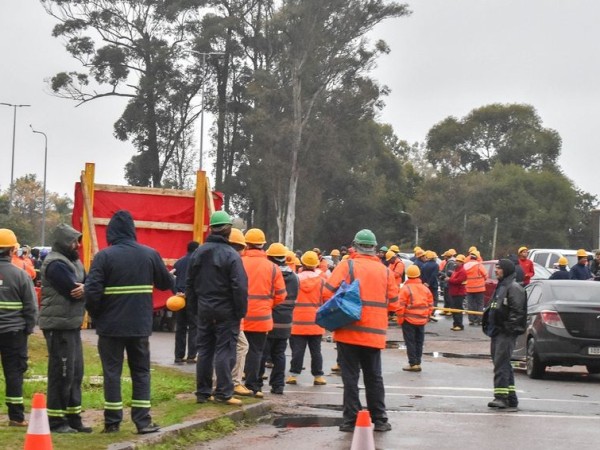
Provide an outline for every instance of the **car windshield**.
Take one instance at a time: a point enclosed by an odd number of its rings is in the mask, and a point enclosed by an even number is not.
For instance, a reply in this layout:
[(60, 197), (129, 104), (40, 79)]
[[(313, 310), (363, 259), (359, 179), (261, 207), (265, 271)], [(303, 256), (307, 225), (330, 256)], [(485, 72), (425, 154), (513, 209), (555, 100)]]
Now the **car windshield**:
[(600, 299), (600, 282), (598, 285), (578, 286), (576, 289), (571, 286), (551, 286), (552, 298), (563, 301), (588, 301)]

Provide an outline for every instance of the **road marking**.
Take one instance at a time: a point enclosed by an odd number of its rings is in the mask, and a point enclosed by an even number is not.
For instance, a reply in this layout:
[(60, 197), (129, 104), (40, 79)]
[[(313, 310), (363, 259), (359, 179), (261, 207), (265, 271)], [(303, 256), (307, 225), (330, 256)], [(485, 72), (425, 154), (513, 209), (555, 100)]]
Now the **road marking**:
[(485, 413), (483, 412), (453, 412), (431, 411), (412, 411), (388, 411), (388, 413), (399, 414), (415, 414), (446, 415), (450, 414), (454, 415), (469, 416), (488, 416), (492, 415), (511, 416), (521, 418), (525, 417), (528, 418), (540, 418), (544, 419), (548, 418), (555, 419), (565, 419), (588, 420), (600, 421), (600, 416), (582, 416), (580, 415), (574, 416), (555, 414), (546, 414), (542, 413), (538, 414), (531, 414), (523, 413), (519, 411), (502, 413), (502, 412), (496, 410)]

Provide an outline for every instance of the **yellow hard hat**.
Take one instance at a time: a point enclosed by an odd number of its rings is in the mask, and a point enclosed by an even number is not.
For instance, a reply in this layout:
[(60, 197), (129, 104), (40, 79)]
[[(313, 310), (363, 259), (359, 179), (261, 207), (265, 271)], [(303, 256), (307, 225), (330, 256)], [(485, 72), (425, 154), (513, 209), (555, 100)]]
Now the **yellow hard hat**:
[(302, 264), (307, 267), (311, 268), (315, 268), (319, 265), (319, 261), (317, 253), (313, 251), (307, 251), (302, 255), (301, 260)]
[(343, 260), (347, 260), (349, 257), (349, 255), (347, 254), (343, 256), (342, 259)]
[(524, 246), (521, 246), (518, 250), (518, 254), (519, 254), (524, 251), (528, 251), (528, 248)]
[(299, 258), (297, 256), (296, 258), (295, 256), (294, 263), (296, 266), (300, 266), (301, 264), (301, 262)]
[(167, 299), (166, 306), (170, 311), (178, 311), (184, 308), (186, 303), (185, 299), (183, 296), (177, 295), (173, 295)]
[(406, 273), (408, 278), (416, 278), (420, 277), (421, 273), (420, 269), (419, 268), (416, 264), (413, 264), (406, 269)]
[(423, 249), (419, 249), (415, 252), (415, 256), (418, 258), (419, 258), (425, 255), (425, 251), (421, 250)]
[(265, 235), (263, 231), (257, 228), (252, 228), (247, 231), (245, 235), (245, 240), (247, 244), (262, 245), (266, 243), (266, 239)]
[(282, 243), (272, 243), (269, 247), (266, 252), (267, 255), (273, 257), (285, 257), (288, 250)]
[(1, 229), (0, 230), (0, 248), (14, 247), (17, 243), (17, 239), (13, 231), (9, 229), (3, 228)]
[(321, 254), (321, 250), (320, 249), (315, 247), (312, 251), (316, 253), (318, 255), (320, 255)]
[(475, 253), (477, 251), (477, 247), (475, 246), (471, 246), (468, 251), (468, 253)]
[(457, 253), (455, 249), (452, 248), (448, 250), (447, 253), (450, 256), (455, 256)]
[(399, 253), (400, 251), (400, 250), (399, 246), (394, 244), (389, 247), (389, 250), (394, 252), (395, 253)]
[(231, 231), (229, 237), (229, 242), (232, 243), (244, 246), (245, 248), (246, 244), (244, 236), (244, 235), (240, 229), (233, 227), (232, 226)]
[(420, 250), (421, 252), (422, 248), (418, 246), (417, 246), (415, 247), (414, 247), (413, 251), (416, 255)]
[(431, 251), (432, 250), (427, 250), (425, 253), (425, 257), (430, 260), (432, 260), (436, 258), (435, 252)]
[(567, 266), (568, 264), (568, 259), (566, 258), (567, 257), (561, 256), (558, 261), (558, 265), (561, 266)]
[(330, 253), (331, 256), (340, 256), (340, 251), (337, 249), (333, 249)]
[(388, 261), (397, 255), (396, 254), (394, 251), (390, 250), (388, 250), (385, 255), (386, 262), (387, 261)]
[(577, 250), (576, 256), (579, 258), (586, 257), (588, 256), (586, 250), (584, 249), (581, 249)]
[(456, 261), (464, 263), (465, 261), (465, 256), (462, 254), (460, 254), (456, 256)]
[(289, 249), (286, 253), (286, 263), (291, 264), (295, 262), (296, 256), (294, 252), (290, 250)]

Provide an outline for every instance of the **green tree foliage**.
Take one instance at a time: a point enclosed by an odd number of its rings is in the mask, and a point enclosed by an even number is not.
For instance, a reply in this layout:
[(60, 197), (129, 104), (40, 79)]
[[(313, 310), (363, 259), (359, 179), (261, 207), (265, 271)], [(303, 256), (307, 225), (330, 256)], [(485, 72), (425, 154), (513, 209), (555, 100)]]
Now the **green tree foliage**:
[[(19, 243), (23, 245), (27, 244), (31, 246), (41, 245), (40, 238), (41, 234), (43, 202), (43, 184), (37, 178), (35, 174), (28, 174), (14, 180), (13, 205), (11, 215), (8, 209), (9, 188), (0, 193), (0, 228), (8, 228), (13, 230), (17, 236)], [(70, 198), (53, 193), (47, 192), (46, 207), (46, 236), (50, 236), (55, 227), (60, 223), (71, 223), (72, 203)]]
[(495, 163), (516, 164), (529, 169), (553, 168), (560, 153), (561, 141), (559, 134), (554, 130), (542, 127), (542, 122), (533, 106), (522, 104), (492, 104), (475, 109), (462, 119), (449, 117), (434, 126), (429, 132), (426, 139), (427, 159), (441, 173), (453, 174), (466, 173), (473, 170), (486, 172), (491, 170)]
[[(578, 230), (583, 217), (589, 217), (589, 208), (595, 199), (578, 191), (570, 180), (556, 171), (529, 171), (517, 165), (496, 164), (488, 173), (478, 171), (453, 177), (441, 176), (429, 179), (425, 182), (412, 205), (416, 219), (423, 233), (423, 239), (430, 248), (445, 249), (454, 247), (461, 252), (466, 252), (471, 245), (477, 246), (485, 259), (491, 257), (494, 219), (498, 219), (497, 256), (515, 252), (518, 246), (562, 248), (568, 248), (571, 243), (569, 230)], [(592, 245), (589, 238), (583, 248)]]
[(161, 186), (165, 171), (181, 172), (181, 168), (171, 167), (186, 158), (175, 159), (177, 152), (181, 153), (184, 138), (200, 110), (191, 104), (203, 81), (197, 65), (190, 63), (189, 48), (198, 10), (205, 2), (198, 0), (165, 1), (161, 0), (40, 0), (47, 12), (59, 21), (52, 34), (66, 40), (66, 50), (82, 65), (84, 72), (62, 72), (55, 75), (50, 82), (51, 89), (58, 96), (76, 101), (80, 104), (104, 97), (124, 97), (129, 99), (126, 109), (115, 125), (115, 136), (123, 140), (132, 140), (138, 152), (126, 166), (126, 177), (131, 184), (145, 186)]

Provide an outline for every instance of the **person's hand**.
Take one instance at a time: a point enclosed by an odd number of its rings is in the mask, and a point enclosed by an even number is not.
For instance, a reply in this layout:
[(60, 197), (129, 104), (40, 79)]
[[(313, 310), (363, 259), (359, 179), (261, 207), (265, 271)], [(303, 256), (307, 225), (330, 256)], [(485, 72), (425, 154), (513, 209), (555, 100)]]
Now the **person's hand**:
[(71, 298), (72, 297), (76, 299), (80, 299), (83, 298), (84, 294), (84, 284), (80, 283), (76, 283), (76, 287), (70, 291)]

